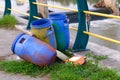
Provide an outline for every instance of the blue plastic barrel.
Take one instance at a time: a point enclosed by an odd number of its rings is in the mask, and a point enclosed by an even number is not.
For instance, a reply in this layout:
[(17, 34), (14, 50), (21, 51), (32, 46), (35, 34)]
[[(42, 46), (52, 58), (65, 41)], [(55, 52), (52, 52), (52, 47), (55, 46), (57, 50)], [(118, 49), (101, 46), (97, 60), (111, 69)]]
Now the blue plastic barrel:
[(57, 45), (57, 49), (61, 51), (68, 49), (70, 40), (69, 34), (69, 30), (68, 26), (69, 28), (67, 18), (65, 14), (59, 13), (52, 13), (54, 14), (50, 14), (49, 17), (49, 18), (52, 22), (53, 27), (54, 29), (56, 40)]
[(56, 57), (56, 50), (48, 44), (34, 37), (24, 34), (19, 34), (13, 42), (13, 43), (11, 47), (12, 52), (14, 53), (23, 59), (27, 61), (37, 65), (42, 66), (53, 64), (54, 61)]
[(52, 25), (52, 24), (49, 19), (44, 18), (42, 19), (33, 21), (30, 26), (31, 28), (31, 30), (34, 35), (34, 36), (43, 41), (49, 44), (53, 47), (56, 48), (56, 43), (54, 31)]

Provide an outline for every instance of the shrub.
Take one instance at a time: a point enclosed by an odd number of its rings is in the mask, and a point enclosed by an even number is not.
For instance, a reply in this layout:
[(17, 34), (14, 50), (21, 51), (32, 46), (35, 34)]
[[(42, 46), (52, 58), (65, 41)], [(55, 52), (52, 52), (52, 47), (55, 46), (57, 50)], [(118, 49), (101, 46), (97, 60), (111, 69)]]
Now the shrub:
[(14, 16), (10, 15), (7, 15), (3, 16), (0, 20), (0, 28), (13, 29), (14, 29), (14, 25), (18, 23), (18, 22), (15, 18)]

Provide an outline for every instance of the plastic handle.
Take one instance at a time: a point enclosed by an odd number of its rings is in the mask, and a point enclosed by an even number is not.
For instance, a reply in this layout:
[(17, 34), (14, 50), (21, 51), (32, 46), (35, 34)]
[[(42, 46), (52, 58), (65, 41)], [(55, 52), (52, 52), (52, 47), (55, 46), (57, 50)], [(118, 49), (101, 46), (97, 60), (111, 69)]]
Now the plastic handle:
[(66, 20), (65, 19), (64, 24), (65, 27), (68, 26), (68, 21)]
[(48, 30), (46, 37), (48, 37), (53, 34), (53, 31), (52, 30)]
[(66, 24), (68, 24), (68, 21), (66, 20), (63, 22)]
[(22, 44), (23, 44), (23, 42), (27, 39), (23, 38), (18, 42)]

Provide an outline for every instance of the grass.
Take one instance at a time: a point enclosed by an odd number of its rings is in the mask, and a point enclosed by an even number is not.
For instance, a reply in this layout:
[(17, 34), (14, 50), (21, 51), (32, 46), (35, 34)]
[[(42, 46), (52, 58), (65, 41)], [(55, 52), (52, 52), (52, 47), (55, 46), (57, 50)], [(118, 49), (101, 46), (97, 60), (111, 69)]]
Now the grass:
[[(120, 80), (120, 76), (118, 75), (116, 70), (110, 69), (103, 67), (98, 67), (98, 64), (96, 63), (93, 64), (94, 61), (92, 60), (88, 60), (84, 65), (74, 66), (73, 63), (69, 62), (70, 63), (61, 63), (55, 62), (53, 65), (44, 67), (40, 67), (31, 63), (24, 61), (1, 61), (0, 64), (0, 70), (2, 71), (11, 72), (17, 74), (15, 73), (20, 73), (24, 75), (29, 75), (33, 77), (40, 75), (43, 76), (49, 73), (50, 75), (50, 80)], [(90, 54), (86, 55), (88, 56), (89, 55), (90, 57)], [(95, 60), (97, 60), (96, 57)], [(101, 56), (100, 58), (102, 59)]]
[(13, 29), (14, 29), (15, 26), (13, 26), (19, 22), (15, 19), (15, 17), (11, 15), (6, 15), (1, 18), (0, 19), (0, 28)]
[(98, 61), (103, 60), (109, 58), (107, 57), (109, 56), (105, 55), (100, 56), (89, 53), (87, 53), (86, 56), (86, 58), (92, 58)]
[(67, 56), (72, 57), (73, 55), (72, 50), (73, 49), (69, 48), (66, 50), (61, 52), (63, 53)]

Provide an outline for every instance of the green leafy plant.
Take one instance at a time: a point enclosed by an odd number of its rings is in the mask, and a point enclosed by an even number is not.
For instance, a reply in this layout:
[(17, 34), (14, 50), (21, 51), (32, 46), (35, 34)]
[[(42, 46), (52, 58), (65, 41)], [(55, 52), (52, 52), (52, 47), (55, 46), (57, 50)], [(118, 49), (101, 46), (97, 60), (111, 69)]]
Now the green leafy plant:
[(41, 67), (25, 61), (1, 61), (0, 64), (0, 70), (3, 71), (15, 73), (20, 73), (24, 75), (29, 75), (33, 77), (37, 76), (38, 75), (44, 76), (45, 75), (49, 73), (50, 75), (50, 80), (119, 80), (120, 78), (120, 76), (118, 75), (116, 70), (112, 70), (107, 68), (103, 68), (97, 67), (99, 66), (95, 64), (94, 65), (92, 60), (89, 60), (83, 65), (74, 66), (73, 63), (70, 62), (66, 63), (60, 63), (56, 62), (52, 65), (51, 66)]
[(106, 55), (101, 55), (99, 56), (92, 53), (88, 53), (84, 56), (86, 56), (86, 58), (92, 58), (99, 61), (99, 60), (103, 60), (108, 58), (108, 56)]
[(70, 57), (73, 56), (72, 49), (70, 48), (64, 51), (62, 51), (64, 54)]
[(92, 57), (97, 60), (103, 60), (108, 58), (108, 56), (106, 55), (99, 56), (95, 55)]
[(6, 15), (4, 16), (0, 19), (0, 28), (13, 29), (14, 29), (16, 23), (17, 25), (18, 22), (15, 18), (15, 17), (11, 15)]

